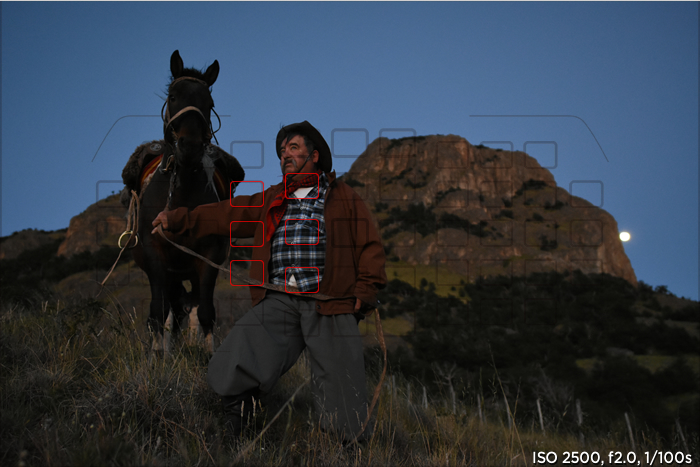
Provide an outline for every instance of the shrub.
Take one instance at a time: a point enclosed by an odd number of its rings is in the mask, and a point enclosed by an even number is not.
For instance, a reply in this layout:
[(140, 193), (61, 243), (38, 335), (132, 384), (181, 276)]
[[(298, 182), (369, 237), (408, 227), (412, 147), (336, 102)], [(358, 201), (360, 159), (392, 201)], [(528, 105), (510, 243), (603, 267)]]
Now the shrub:
[(374, 208), (375, 206), (375, 210), (377, 213), (382, 212), (390, 206), (386, 203), (382, 202), (376, 202)]
[(540, 250), (545, 251), (550, 251), (555, 249), (558, 247), (558, 243), (556, 239), (550, 241), (546, 235), (541, 235), (540, 238)]
[(402, 231), (407, 231), (414, 229), (424, 237), (436, 231), (436, 215), (421, 203), (409, 205), (405, 210), (398, 206), (394, 206), (389, 212), (387, 217), (379, 222), (380, 227), (394, 226), (393, 228), (384, 230), (382, 236), (386, 239), (390, 238)]
[(447, 195), (451, 193), (456, 191), (460, 191), (460, 189), (458, 188), (452, 187), (445, 191), (440, 191), (436, 194), (435, 199), (435, 205), (439, 204)]
[(561, 201), (557, 200), (554, 205), (550, 204), (552, 203), (548, 201), (545, 202), (544, 207), (545, 210), (557, 210), (562, 208), (562, 207), (566, 205)]

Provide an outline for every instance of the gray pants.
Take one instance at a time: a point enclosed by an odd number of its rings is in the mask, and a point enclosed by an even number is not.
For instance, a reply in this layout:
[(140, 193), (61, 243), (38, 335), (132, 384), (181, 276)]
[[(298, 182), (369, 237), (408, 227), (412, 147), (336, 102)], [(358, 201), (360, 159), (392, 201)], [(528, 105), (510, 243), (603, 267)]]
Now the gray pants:
[[(238, 321), (213, 356), (208, 367), (208, 382), (215, 392), (221, 395), (235, 396), (257, 388), (264, 394), (270, 392), (280, 377), (292, 367), (306, 347), (311, 367), (311, 384), (316, 408), (322, 428), (335, 430), (347, 439), (351, 439), (359, 432), (367, 414), (367, 399), (362, 340), (355, 317), (350, 314), (327, 316), (316, 313), (314, 300), (273, 292)], [(362, 435), (368, 437), (371, 426)]]

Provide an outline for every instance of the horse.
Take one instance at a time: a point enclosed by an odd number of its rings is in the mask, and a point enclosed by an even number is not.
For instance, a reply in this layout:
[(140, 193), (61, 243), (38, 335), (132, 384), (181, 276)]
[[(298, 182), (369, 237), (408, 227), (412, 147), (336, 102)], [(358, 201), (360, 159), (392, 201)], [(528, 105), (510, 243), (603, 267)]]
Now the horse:
[[(213, 330), (216, 318), (213, 296), (218, 270), (206, 264), (201, 260), (180, 251), (159, 235), (151, 233), (153, 221), (160, 211), (186, 207), (191, 209), (199, 205), (216, 202), (231, 197), (237, 183), (243, 180), (245, 174), (238, 161), (211, 143), (213, 132), (211, 115), (214, 105), (210, 89), (219, 75), (219, 64), (216, 60), (204, 72), (185, 67), (177, 49), (170, 58), (171, 79), (168, 85), (167, 98), (161, 110), (163, 121), (163, 140), (150, 145), (159, 150), (162, 142), (162, 156), (159, 164), (141, 187), (138, 217), (138, 242), (133, 249), (133, 258), (148, 277), (151, 295), (147, 327), (153, 338), (153, 351), (170, 354), (170, 338), (164, 339), (164, 326), (169, 314), (172, 319), (170, 334), (175, 337), (179, 333), (182, 319), (186, 314), (196, 315), (203, 333), (207, 350), (213, 352)], [(194, 251), (220, 265), (228, 256), (231, 240), (222, 236), (209, 236), (198, 239), (166, 233), (169, 239)], [(184, 283), (190, 281), (191, 291), (187, 293)]]

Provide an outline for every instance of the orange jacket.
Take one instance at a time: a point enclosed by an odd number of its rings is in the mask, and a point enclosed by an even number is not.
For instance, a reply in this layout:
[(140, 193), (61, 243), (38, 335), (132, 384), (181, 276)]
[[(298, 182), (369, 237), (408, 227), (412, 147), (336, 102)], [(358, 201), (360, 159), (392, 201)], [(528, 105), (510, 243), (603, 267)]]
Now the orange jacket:
[[(327, 173), (330, 185), (325, 198), (326, 251), (324, 272), (318, 292), (333, 297), (352, 297), (338, 300), (316, 301), (316, 310), (325, 315), (354, 313), (355, 297), (372, 306), (377, 304), (376, 295), (378, 290), (385, 287), (387, 280), (385, 270), (385, 256), (384, 249), (370, 213), (364, 202), (352, 188), (335, 177), (335, 172)], [(254, 245), (262, 245), (253, 249), (250, 276), (257, 280), (268, 282), (268, 267), (271, 245), (264, 240), (266, 216), (270, 203), (284, 188), (284, 184), (280, 183), (253, 195), (243, 195), (215, 203), (200, 206), (190, 211), (186, 207), (167, 212), (169, 231), (179, 234), (201, 237), (208, 235), (230, 235), (234, 238), (245, 238), (254, 237)], [(267, 289), (251, 286), (252, 306), (257, 305), (265, 296)]]

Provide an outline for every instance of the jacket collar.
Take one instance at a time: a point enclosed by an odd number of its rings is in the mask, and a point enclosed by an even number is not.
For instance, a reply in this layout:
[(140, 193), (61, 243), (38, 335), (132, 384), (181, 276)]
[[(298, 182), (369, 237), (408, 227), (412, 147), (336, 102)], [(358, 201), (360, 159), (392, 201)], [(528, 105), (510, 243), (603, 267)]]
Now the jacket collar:
[[(336, 173), (334, 169), (332, 172), (325, 172), (326, 177), (328, 178), (329, 188), (333, 187), (334, 184), (336, 180)], [(284, 190), (284, 181), (283, 181), (278, 184), (273, 186), (276, 190), (280, 191)]]

